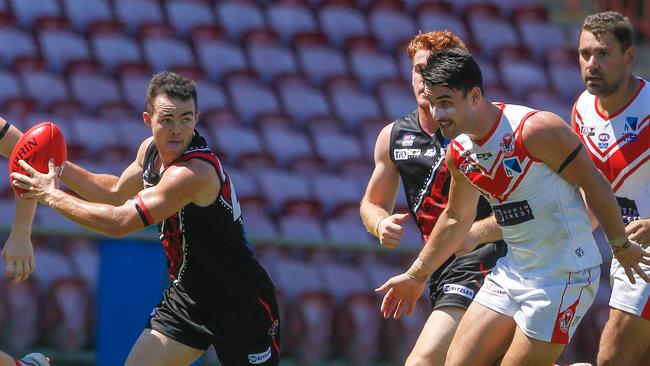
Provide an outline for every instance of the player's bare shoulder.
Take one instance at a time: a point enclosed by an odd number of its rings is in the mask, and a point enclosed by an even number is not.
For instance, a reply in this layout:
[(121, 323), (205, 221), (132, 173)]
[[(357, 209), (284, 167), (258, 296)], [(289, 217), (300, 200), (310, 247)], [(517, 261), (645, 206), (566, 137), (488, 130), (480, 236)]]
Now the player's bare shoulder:
[(191, 192), (193, 196), (192, 201), (199, 206), (207, 205), (213, 202), (219, 193), (221, 188), (221, 183), (220, 178), (214, 166), (210, 163), (204, 160), (195, 158), (186, 161), (175, 163), (165, 170), (163, 177), (165, 183), (173, 185), (177, 188)]
[(526, 121), (522, 129), (522, 136), (524, 144), (529, 148), (529, 144), (546, 144), (550, 147), (557, 143), (562, 143), (563, 141), (557, 139), (561, 137), (572, 133), (570, 126), (561, 117), (554, 113), (546, 111), (540, 111), (530, 116)]
[(146, 138), (140, 145), (138, 149), (135, 162), (141, 167), (145, 166), (144, 165), (144, 161), (147, 149), (148, 149), (154, 139), (153, 136), (149, 136), (151, 137)]
[(392, 122), (382, 128), (378, 135), (377, 140), (375, 145), (375, 149), (374, 153), (375, 161), (390, 161), (390, 146), (391, 134), (394, 122)]

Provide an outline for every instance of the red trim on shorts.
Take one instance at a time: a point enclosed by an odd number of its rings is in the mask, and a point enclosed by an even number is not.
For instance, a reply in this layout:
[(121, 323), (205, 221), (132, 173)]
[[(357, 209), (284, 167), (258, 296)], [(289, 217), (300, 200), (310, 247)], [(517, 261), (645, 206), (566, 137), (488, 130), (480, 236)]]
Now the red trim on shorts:
[(16, 360), (13, 361), (15, 361), (15, 365), (18, 366), (22, 366), (22, 363), (20, 361)]
[[(576, 314), (576, 309), (580, 302), (582, 291), (591, 284), (591, 271), (588, 269), (589, 276), (587, 280), (588, 283), (580, 289), (579, 295), (576, 301), (563, 311), (559, 311), (555, 323), (551, 343), (568, 344), (569, 340), (570, 330)], [(571, 273), (569, 273), (569, 281), (565, 287), (562, 297), (562, 301), (559, 310), (561, 310), (565, 292), (570, 282)], [(566, 326), (566, 330), (563, 330), (561, 326), (563, 320), (569, 323)]]
[[(269, 305), (260, 297), (258, 295), (258, 300), (261, 304), (266, 310), (268, 314), (272, 325), (276, 320), (274, 318)], [(279, 355), (281, 354), (281, 350), (279, 345), (274, 337), (272, 337), (273, 343), (273, 345)]]
[(491, 272), (487, 270), (486, 270), (482, 262), (481, 264), (480, 262), (479, 267), (479, 268), (483, 275), (486, 276)]
[(650, 296), (647, 301), (646, 299), (646, 303), (643, 310), (641, 314), (641, 317), (645, 319), (650, 320)]
[(139, 205), (150, 224), (151, 224), (155, 223), (149, 211), (139, 194), (137, 194), (133, 197), (135, 197)]
[(568, 331), (564, 334), (560, 328), (561, 315), (567, 311), (561, 311), (564, 300), (564, 296), (565, 294), (571, 279), (571, 273), (569, 273), (569, 279), (567, 283), (563, 292), (560, 305), (558, 309), (558, 314), (556, 318), (551, 340), (551, 343), (559, 343), (564, 344), (568, 343)]

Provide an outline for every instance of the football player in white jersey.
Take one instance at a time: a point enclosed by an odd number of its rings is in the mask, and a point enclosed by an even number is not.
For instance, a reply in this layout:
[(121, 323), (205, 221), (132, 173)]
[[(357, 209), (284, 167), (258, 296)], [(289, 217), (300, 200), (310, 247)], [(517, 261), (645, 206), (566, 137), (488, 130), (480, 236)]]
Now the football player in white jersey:
[[(579, 62), (586, 89), (576, 102), (572, 115), (572, 126), (578, 132), (589, 155), (611, 184), (621, 210), (621, 215), (626, 223), (626, 232), (629, 238), (647, 247), (650, 243), (650, 89), (646, 81), (632, 74), (631, 67), (635, 59), (635, 49), (633, 45), (633, 28), (628, 18), (614, 11), (608, 11), (587, 16), (583, 24), (579, 40)], [(597, 365), (650, 365), (650, 285), (641, 281), (632, 284), (627, 281), (620, 263), (614, 257), (611, 267), (612, 294), (610, 301), (610, 314), (601, 337)], [(650, 274), (650, 266), (641, 264), (645, 273)]]
[[(592, 302), (598, 286), (600, 255), (591, 233), (591, 226), (577, 187), (584, 191), (586, 199), (614, 247), (614, 252), (632, 283), (634, 270), (646, 281), (650, 280), (638, 266), (639, 262), (650, 263), (650, 253), (626, 237), (625, 230), (611, 187), (586, 154), (578, 137), (561, 118), (554, 114), (506, 104), (492, 104), (484, 96), (480, 69), (471, 55), (462, 50), (452, 49), (432, 54), (422, 72), (432, 115), (436, 118), (444, 136), (453, 139), (447, 151), (447, 163), (452, 175), (448, 204), (415, 262), (407, 272), (390, 279), (376, 291), (385, 293), (381, 308), (385, 315), (399, 316), (406, 310), (410, 313), (423, 290), (425, 279), (450, 255), (459, 248), (472, 223), (478, 198), (481, 193), (490, 201), (508, 247), (508, 254), (499, 260), (461, 321), (448, 352), (446, 365), (491, 365), (501, 359), (502, 365), (549, 365), (558, 357)], [(487, 149), (494, 149), (488, 157)]]

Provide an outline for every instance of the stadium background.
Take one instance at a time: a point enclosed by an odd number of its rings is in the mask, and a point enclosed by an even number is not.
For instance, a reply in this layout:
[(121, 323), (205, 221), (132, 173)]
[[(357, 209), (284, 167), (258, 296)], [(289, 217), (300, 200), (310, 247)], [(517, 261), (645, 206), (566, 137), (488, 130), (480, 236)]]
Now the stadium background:
[[(153, 73), (169, 68), (198, 80), (200, 127), (230, 173), (241, 202), (249, 236), (278, 287), (283, 318), (284, 365), (400, 365), (429, 313), (424, 298), (414, 316), (397, 321), (381, 319), (372, 289), (405, 268), (421, 245), (415, 227), (411, 222), (400, 250), (388, 252), (363, 230), (357, 207), (372, 168), (372, 150), (380, 127), (416, 107), (410, 86), (410, 64), (403, 48), (418, 31), (449, 29), (466, 41), (482, 66), (488, 98), (554, 111), (568, 120), (572, 103), (583, 88), (579, 73), (576, 51), (580, 22), (587, 13), (614, 8), (631, 17), (639, 34), (635, 73), (649, 76), (650, 6), (641, 1), (517, 0), (392, 1), (298, 0), (259, 1), (227, 0), (0, 0), (0, 114), (24, 131), (37, 122), (50, 119), (61, 125), (68, 142), (69, 158), (92, 171), (118, 173), (129, 164), (140, 141), (149, 133), (141, 121), (147, 81)], [(0, 348), (16, 355), (37, 350), (53, 356), (55, 365), (120, 365), (166, 285), (164, 255), (153, 230), (146, 230), (121, 241), (99, 238), (41, 205), (36, 215), (33, 238), (37, 269), (28, 282), (15, 286), (5, 279), (0, 281)], [(605, 269), (597, 300), (561, 361), (594, 360), (600, 331), (607, 317), (609, 290)], [(4, 243), (13, 215), (13, 197), (5, 174), (0, 174), (0, 226)], [(196, 364), (218, 365), (211, 352)], [(406, 212), (406, 203), (400, 191), (396, 211)], [(7, 171), (7, 161), (0, 161), (0, 172)], [(603, 250), (607, 262), (612, 256)]]

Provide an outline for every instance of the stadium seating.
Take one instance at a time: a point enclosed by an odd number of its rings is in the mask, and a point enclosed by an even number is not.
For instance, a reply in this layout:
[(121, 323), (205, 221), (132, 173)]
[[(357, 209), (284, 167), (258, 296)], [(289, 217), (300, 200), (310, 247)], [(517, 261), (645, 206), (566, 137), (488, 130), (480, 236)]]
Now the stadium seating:
[[(118, 173), (132, 161), (142, 141), (152, 134), (142, 121), (148, 82), (154, 72), (170, 69), (197, 79), (200, 120), (198, 127), (229, 172), (242, 207), (248, 239), (257, 244), (280, 294), (285, 350), (290, 357), (303, 364), (315, 365), (332, 358), (360, 366), (377, 360), (402, 364), (429, 313), (428, 299), (422, 298), (414, 315), (394, 322), (378, 319), (378, 298), (371, 290), (408, 266), (396, 261), (420, 249), (423, 241), (413, 220), (407, 220), (401, 246), (408, 254), (375, 257), (376, 239), (368, 234), (358, 215), (358, 205), (373, 168), (373, 153), (378, 133), (387, 123), (417, 108), (410, 85), (412, 66), (404, 47), (417, 32), (448, 29), (464, 40), (482, 67), (486, 93), (489, 100), (521, 103), (557, 113), (567, 120), (574, 100), (584, 88), (574, 54), (580, 27), (559, 27), (537, 0), (371, 1), (319, 0), (0, 0), (0, 114), (23, 130), (45, 119), (57, 120), (66, 136), (70, 159), (93, 171)], [(96, 297), (98, 257), (94, 241), (67, 239), (58, 244), (45, 240), (36, 247), (38, 270), (24, 287), (1, 283), (0, 325), (5, 343), (20, 349), (41, 342), (46, 346), (75, 350), (92, 343), (92, 315), (86, 316)], [(594, 323), (581, 327), (579, 338), (586, 339), (566, 352), (565, 359), (594, 348), (593, 329), (601, 329), (607, 308), (604, 294), (594, 305)], [(39, 229), (47, 231), (79, 231), (80, 227), (47, 207), (39, 207), (35, 218)], [(0, 186), (0, 210), (7, 226), (13, 218), (13, 194), (7, 184)], [(38, 318), (44, 319), (52, 338), (37, 340)], [(407, 212), (406, 196), (400, 187), (394, 212)], [(49, 312), (42, 311), (42, 296), (48, 296), (53, 306)], [(80, 136), (102, 136), (91, 141)], [(13, 321), (19, 311), (22, 324)], [(0, 171), (8, 171), (3, 159)]]

